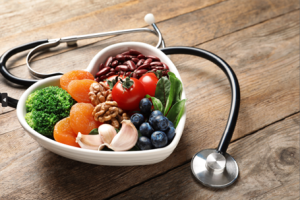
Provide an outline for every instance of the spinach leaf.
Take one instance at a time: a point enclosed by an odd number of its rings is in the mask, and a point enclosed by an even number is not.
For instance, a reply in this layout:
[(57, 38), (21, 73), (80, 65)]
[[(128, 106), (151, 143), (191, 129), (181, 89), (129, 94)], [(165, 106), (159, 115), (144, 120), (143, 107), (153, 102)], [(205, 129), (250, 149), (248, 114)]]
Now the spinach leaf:
[(168, 115), (167, 114), (170, 108), (178, 102), (180, 101), (183, 88), (182, 85), (181, 81), (177, 78), (175, 74), (171, 72), (168, 73), (171, 85), (168, 100), (167, 98), (166, 106), (164, 111), (164, 115)]
[(169, 96), (171, 84), (168, 78), (164, 77), (162, 77), (162, 79), (161, 77), (157, 83), (156, 89), (155, 92), (155, 97), (160, 100), (164, 108), (166, 107), (167, 100)]
[(154, 97), (149, 96), (151, 95), (146, 95), (146, 98), (151, 98), (152, 102), (153, 105), (155, 110), (159, 110), (159, 111), (163, 112), (164, 107), (163, 106), (160, 100)]
[(90, 135), (98, 135), (99, 133), (98, 132), (98, 128), (96, 128), (92, 130), (89, 134)]
[(185, 105), (186, 99), (184, 99), (174, 104), (168, 113), (167, 117), (172, 123), (173, 121), (173, 123), (175, 127), (176, 128), (180, 119), (183, 114), (185, 107)]

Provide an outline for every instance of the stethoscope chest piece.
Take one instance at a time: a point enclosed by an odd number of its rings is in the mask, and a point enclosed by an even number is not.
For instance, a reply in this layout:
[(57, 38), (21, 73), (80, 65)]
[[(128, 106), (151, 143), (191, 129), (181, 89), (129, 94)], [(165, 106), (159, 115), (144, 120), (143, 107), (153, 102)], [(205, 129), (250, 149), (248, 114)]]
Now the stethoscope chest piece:
[(214, 188), (223, 188), (228, 186), (235, 182), (238, 177), (239, 171), (237, 163), (232, 156), (226, 153), (223, 155), (215, 149), (205, 149), (195, 154), (191, 162), (191, 168), (192, 172), (196, 179), (206, 186)]

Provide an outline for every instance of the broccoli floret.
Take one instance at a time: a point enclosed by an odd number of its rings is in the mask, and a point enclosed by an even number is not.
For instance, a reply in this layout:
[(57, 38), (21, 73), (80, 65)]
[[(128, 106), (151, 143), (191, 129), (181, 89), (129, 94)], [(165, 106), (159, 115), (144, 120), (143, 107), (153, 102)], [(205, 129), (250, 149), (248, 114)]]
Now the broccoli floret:
[(30, 126), (31, 127), (38, 132), (48, 137), (53, 138), (53, 130), (56, 123), (60, 120), (68, 116), (69, 116), (71, 108), (76, 102), (66, 91), (56, 86), (51, 86), (38, 90), (29, 95), (26, 104), (26, 108), (28, 113), (26, 114), (25, 119)]

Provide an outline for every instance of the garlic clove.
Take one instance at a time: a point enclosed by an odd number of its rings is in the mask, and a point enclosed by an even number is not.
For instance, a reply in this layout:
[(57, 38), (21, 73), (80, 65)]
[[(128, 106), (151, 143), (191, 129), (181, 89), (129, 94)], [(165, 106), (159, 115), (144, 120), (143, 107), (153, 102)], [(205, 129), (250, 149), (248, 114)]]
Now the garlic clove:
[(115, 151), (125, 151), (131, 149), (136, 143), (138, 139), (138, 132), (136, 128), (132, 123), (130, 120), (124, 120), (120, 123), (122, 123), (122, 127), (118, 134), (115, 136), (110, 144), (106, 146), (114, 150)]
[(110, 144), (115, 136), (117, 135), (117, 133), (115, 129), (112, 125), (108, 124), (103, 124), (99, 126), (98, 131), (102, 141), (106, 144)]
[(81, 148), (86, 149), (95, 150), (102, 149), (105, 147), (100, 145), (104, 144), (99, 134), (97, 135), (86, 135), (82, 134), (79, 132), (76, 138), (76, 142), (80, 145)]

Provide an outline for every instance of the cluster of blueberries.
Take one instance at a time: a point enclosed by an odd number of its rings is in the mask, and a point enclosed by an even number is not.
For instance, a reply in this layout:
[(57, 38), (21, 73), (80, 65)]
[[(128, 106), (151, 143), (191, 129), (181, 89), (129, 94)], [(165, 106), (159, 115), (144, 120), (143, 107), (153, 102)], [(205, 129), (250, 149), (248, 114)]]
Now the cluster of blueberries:
[[(141, 113), (136, 113), (131, 116), (130, 120), (140, 132), (142, 136), (138, 138), (137, 146), (142, 150), (147, 150), (157, 148), (161, 148), (166, 146), (171, 143), (175, 135), (175, 131), (174, 124), (166, 117), (159, 110), (151, 111), (152, 104), (150, 100), (146, 98), (144, 98), (140, 101), (139, 106)], [(145, 118), (148, 118), (148, 122), (146, 122)]]

